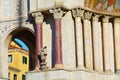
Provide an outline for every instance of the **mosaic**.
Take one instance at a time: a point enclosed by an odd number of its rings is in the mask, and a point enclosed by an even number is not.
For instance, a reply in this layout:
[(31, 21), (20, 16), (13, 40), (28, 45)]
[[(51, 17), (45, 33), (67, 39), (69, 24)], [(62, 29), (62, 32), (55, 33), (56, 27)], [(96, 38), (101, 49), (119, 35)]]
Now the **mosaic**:
[(85, 6), (88, 7), (92, 8), (93, 9), (104, 11), (118, 12), (120, 12), (120, 0), (89, 0), (85, 1)]

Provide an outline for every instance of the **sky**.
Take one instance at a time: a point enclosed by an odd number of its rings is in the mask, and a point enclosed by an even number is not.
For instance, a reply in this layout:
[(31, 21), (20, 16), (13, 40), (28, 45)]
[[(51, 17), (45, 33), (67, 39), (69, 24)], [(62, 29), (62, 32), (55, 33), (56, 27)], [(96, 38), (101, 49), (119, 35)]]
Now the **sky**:
[(29, 50), (29, 49), (25, 43), (21, 40), (17, 38), (15, 38), (14, 41), (21, 45), (23, 49), (28, 50)]

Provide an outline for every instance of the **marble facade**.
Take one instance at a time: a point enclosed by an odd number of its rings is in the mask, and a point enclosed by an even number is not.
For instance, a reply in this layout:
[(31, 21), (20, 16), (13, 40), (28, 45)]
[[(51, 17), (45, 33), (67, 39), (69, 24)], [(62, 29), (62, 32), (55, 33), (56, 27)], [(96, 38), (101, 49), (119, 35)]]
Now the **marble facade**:
[[(90, 9), (84, 7), (84, 0), (47, 0), (49, 1), (41, 0), (28, 0), (31, 2), (27, 3), (27, 0), (21, 0), (23, 4), (22, 8), (20, 8), (20, 4), (16, 4), (20, 2), (13, 3), (11, 2), (4, 2), (4, 0), (0, 0), (0, 55), (0, 80), (6, 80), (8, 77), (8, 73), (7, 54), (9, 42), (14, 35), (15, 34), (20, 31), (25, 30), (23, 29), (30, 31), (38, 40), (35, 45), (37, 47), (32, 47), (33, 45), (31, 44), (31, 52), (33, 48), (34, 49), (38, 48), (38, 51), (33, 51), (33, 56), (36, 61), (38, 61), (34, 64), (35, 66), (33, 67), (39, 66), (32, 71), (29, 71), (26, 75), (26, 80), (34, 80), (32, 79), (39, 80), (93, 80), (119, 80), (120, 78), (119, 74), (120, 66), (120, 53), (119, 55), (120, 49), (119, 50), (120, 44), (120, 15), (116, 13), (114, 13), (102, 12)], [(40, 64), (37, 58), (38, 55), (40, 55), (39, 51), (45, 46), (47, 46), (47, 58), (46, 60), (48, 69), (46, 71), (42, 71), (38, 68), (40, 68)], [(6, 5), (16, 6), (18, 12), (14, 11), (14, 9), (5, 7)], [(37, 32), (37, 30), (40, 35), (38, 37), (36, 33)], [(29, 9), (27, 9), (27, 4), (29, 4)], [(12, 10), (11, 14), (7, 13)], [(17, 15), (15, 14), (20, 13), (22, 14)], [(25, 39), (29, 41), (30, 37), (29, 39)], [(33, 14), (37, 14), (36, 16)], [(37, 29), (35, 28), (38, 27)]]

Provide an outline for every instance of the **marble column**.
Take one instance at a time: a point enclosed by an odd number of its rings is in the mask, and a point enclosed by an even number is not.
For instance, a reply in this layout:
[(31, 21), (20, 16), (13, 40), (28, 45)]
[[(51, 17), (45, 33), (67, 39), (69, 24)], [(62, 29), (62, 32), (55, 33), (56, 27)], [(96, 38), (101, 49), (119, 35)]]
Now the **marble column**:
[(53, 13), (52, 11), (54, 17), (55, 23), (55, 58), (56, 62), (55, 60), (55, 67), (54, 65), (55, 69), (59, 69), (63, 68), (62, 54), (62, 42), (61, 29), (61, 19), (63, 15), (63, 11), (59, 8), (60, 9), (54, 9)]
[(115, 67), (116, 71), (120, 73), (120, 18), (115, 18), (114, 23), (114, 31), (115, 45)]
[(35, 49), (36, 47), (35, 52), (35, 71), (38, 71), (39, 70), (41, 66), (40, 65), (40, 60), (39, 62), (40, 56), (40, 52), (43, 46), (42, 35), (42, 27), (43, 19), (43, 15), (39, 12), (37, 13), (33, 13), (34, 18), (35, 16), (36, 30), (36, 42)]
[(84, 25), (83, 24), (84, 28), (84, 40), (85, 54), (85, 65), (86, 69), (91, 70), (93, 70), (93, 57), (92, 44), (92, 39), (91, 28), (91, 24), (90, 20), (92, 13), (88, 12), (85, 12), (83, 23)]
[(110, 73), (114, 72), (114, 51), (113, 38), (113, 30), (112, 23), (109, 22), (109, 18), (111, 18), (109, 16), (105, 16), (103, 19), (103, 38), (104, 52), (104, 68), (106, 73)]
[(99, 16), (101, 15), (96, 15), (92, 18), (93, 20), (92, 24), (93, 22), (93, 29), (92, 27), (93, 31), (93, 45), (94, 59), (94, 65), (95, 71), (102, 72), (103, 70), (103, 61), (102, 48), (102, 37), (101, 26), (101, 22), (98, 22)]
[(77, 55), (77, 68), (80, 69), (84, 69), (84, 56), (83, 51), (84, 53), (83, 48), (83, 25), (81, 21), (82, 19), (81, 20), (82, 16), (83, 18), (84, 10), (77, 10), (79, 9), (71, 11), (73, 12), (73, 16), (75, 19), (75, 27), (76, 41)]

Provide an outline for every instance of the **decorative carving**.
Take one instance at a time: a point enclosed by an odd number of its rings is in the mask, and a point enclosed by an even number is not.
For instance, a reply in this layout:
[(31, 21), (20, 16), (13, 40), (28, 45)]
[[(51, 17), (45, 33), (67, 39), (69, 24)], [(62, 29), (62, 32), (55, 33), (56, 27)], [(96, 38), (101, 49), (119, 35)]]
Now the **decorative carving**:
[(41, 12), (35, 12), (37, 13), (32, 13), (33, 17), (35, 17), (35, 22), (38, 23), (42, 23), (43, 22), (43, 18), (44, 18)]
[(84, 10), (78, 9), (74, 10), (72, 10), (73, 16), (74, 17), (82, 17), (83, 19), (84, 14)]
[(57, 8), (59, 9), (50, 10), (50, 13), (53, 13), (53, 15), (55, 19), (58, 18), (62, 18), (62, 17), (65, 12), (62, 10), (60, 9), (62, 8)]
[(120, 23), (120, 18), (115, 17), (114, 19), (114, 23)]
[(73, 17), (77, 17), (77, 10), (72, 10), (72, 13)]
[(47, 53), (47, 47), (45, 46), (46, 47), (42, 48), (40, 52), (41, 56), (41, 69), (43, 70), (47, 70), (49, 68), (45, 65), (47, 65), (46, 61)]
[(90, 12), (85, 12), (84, 17), (84, 19), (86, 19), (90, 20), (92, 15), (92, 13)]
[(2, 23), (4, 24), (0, 24), (0, 35), (1, 37), (5, 35), (6, 33), (7, 35), (7, 31), (8, 33), (10, 29), (13, 28), (14, 24), (13, 26), (13, 22), (12, 24), (10, 23), (11, 24), (7, 23)]
[(83, 17), (84, 16), (84, 12), (86, 11), (80, 9), (78, 11), (77, 9), (77, 14), (79, 17)]
[(110, 16), (106, 16), (106, 14), (103, 19), (104, 24), (105, 23), (108, 23), (109, 21)]
[[(19, 21), (14, 21), (12, 22), (8, 22), (0, 23), (0, 34), (1, 38), (6, 36), (6, 34), (7, 36), (9, 32), (20, 26), (21, 28), (22, 26), (26, 27), (30, 28), (30, 24), (24, 24), (27, 22), (19, 23)], [(19, 25), (20, 23), (21, 25), (21, 26)], [(28, 27), (28, 25), (29, 25), (29, 26)]]
[(98, 20), (101, 15), (95, 14), (94, 15), (92, 18), (93, 21), (97, 21), (98, 23)]

